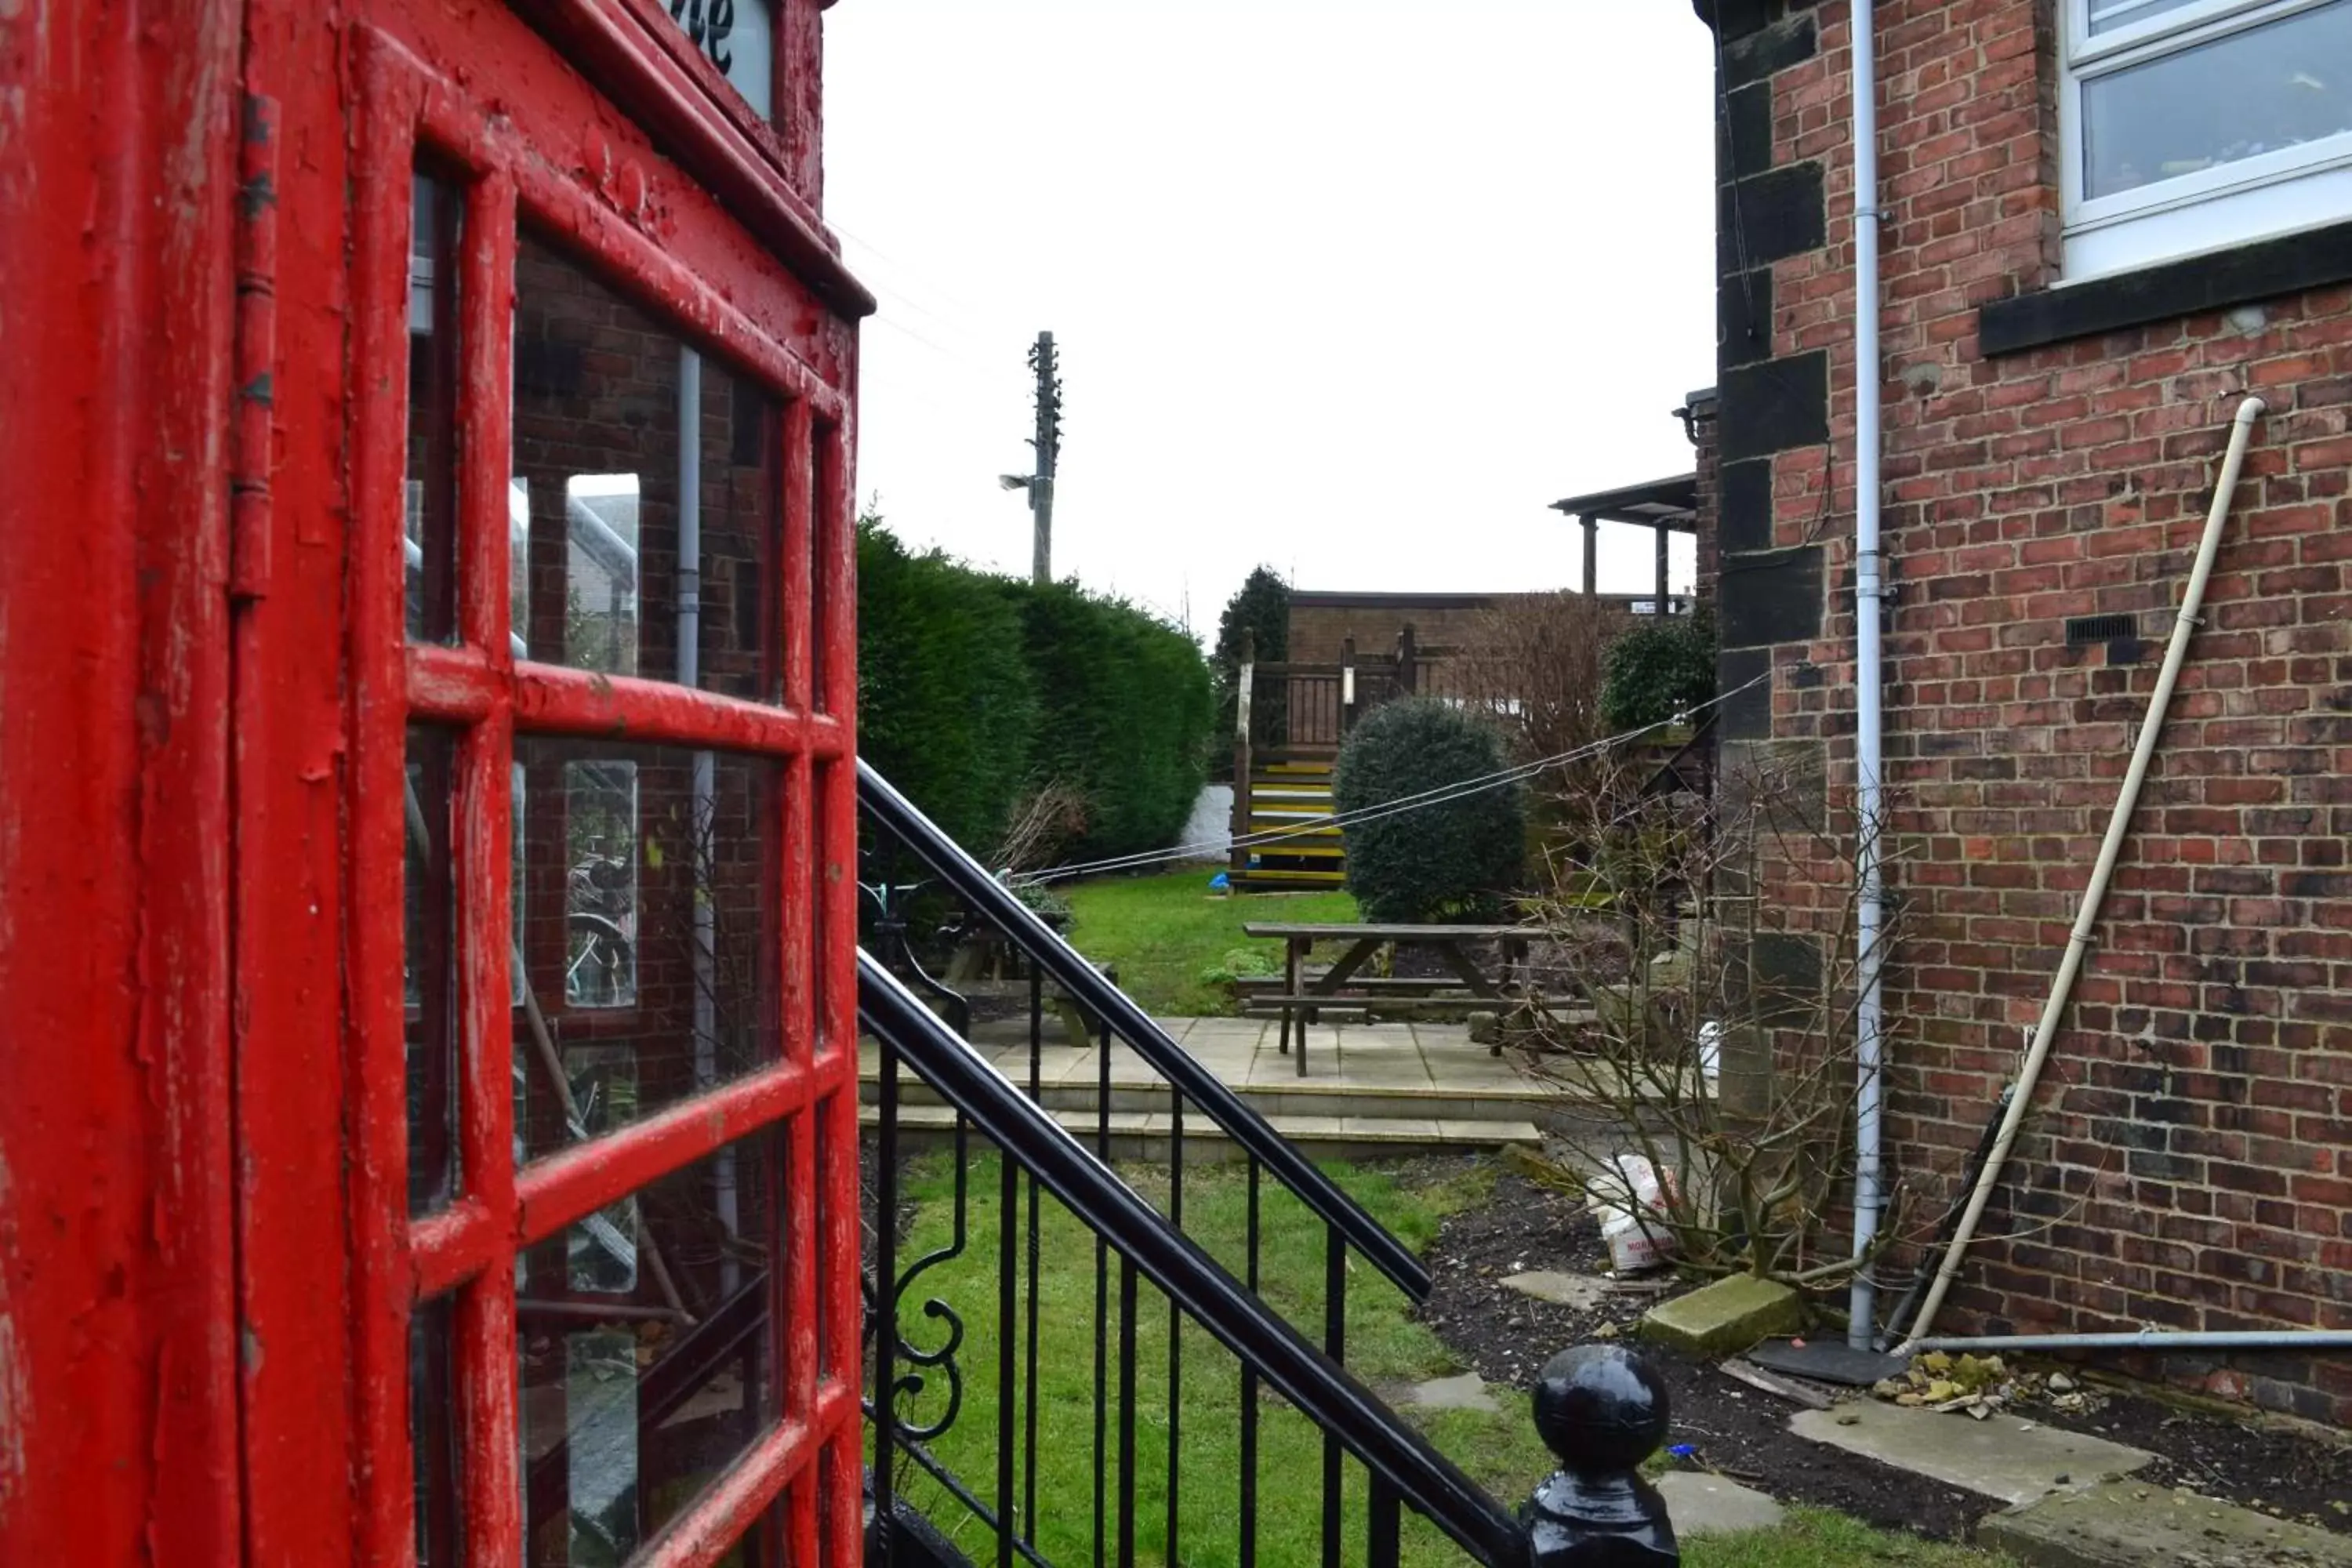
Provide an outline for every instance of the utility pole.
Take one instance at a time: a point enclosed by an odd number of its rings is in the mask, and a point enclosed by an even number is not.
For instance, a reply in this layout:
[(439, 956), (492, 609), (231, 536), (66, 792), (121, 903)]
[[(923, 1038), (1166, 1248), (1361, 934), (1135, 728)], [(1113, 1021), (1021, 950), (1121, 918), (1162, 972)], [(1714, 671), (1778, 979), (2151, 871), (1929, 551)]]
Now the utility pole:
[(1033, 580), (1038, 587), (1051, 584), (1051, 523), (1054, 489), (1061, 430), (1061, 388), (1056, 351), (1052, 332), (1043, 331), (1030, 352), (1029, 363), (1035, 376), (1035, 434), (1032, 439), (1036, 462), (1028, 487), (1034, 522)]

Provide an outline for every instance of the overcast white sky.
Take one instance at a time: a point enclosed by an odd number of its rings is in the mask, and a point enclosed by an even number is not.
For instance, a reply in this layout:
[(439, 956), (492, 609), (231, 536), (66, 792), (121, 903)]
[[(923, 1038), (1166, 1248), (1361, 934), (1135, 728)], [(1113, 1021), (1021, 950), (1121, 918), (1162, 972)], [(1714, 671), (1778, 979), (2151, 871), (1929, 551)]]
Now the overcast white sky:
[[(1576, 585), (1578, 531), (1546, 504), (1563, 496), (1687, 471), (1691, 452), (1670, 410), (1713, 378), (1710, 36), (1682, 0), (850, 0), (827, 14), (827, 215), (883, 310), (865, 329), (859, 489), (900, 536), (1008, 573), (1029, 570), (1029, 512), (996, 476), (1027, 471), (1032, 416), (1025, 348), (1042, 328), (1061, 344), (1067, 413), (1054, 541), (1055, 572), (1191, 618), (1204, 632), (1251, 566), (1265, 562), (1304, 588), (1480, 591)], [(1653, 568), (1647, 531), (1603, 528), (1601, 587), (1641, 592)]]

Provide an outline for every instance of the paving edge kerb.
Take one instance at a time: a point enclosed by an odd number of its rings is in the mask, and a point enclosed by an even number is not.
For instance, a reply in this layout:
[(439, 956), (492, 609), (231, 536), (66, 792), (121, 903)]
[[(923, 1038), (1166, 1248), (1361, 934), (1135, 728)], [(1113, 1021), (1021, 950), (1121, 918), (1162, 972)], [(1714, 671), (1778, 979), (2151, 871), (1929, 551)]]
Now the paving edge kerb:
[(2122, 1481), (2105, 1483), (2077, 1492), (2063, 1492), (1989, 1517), (1979, 1525), (1977, 1542), (2033, 1568), (2140, 1568), (2144, 1564), (2195, 1564), (2201, 1568), (2352, 1568), (2352, 1539), (2188, 1493)]

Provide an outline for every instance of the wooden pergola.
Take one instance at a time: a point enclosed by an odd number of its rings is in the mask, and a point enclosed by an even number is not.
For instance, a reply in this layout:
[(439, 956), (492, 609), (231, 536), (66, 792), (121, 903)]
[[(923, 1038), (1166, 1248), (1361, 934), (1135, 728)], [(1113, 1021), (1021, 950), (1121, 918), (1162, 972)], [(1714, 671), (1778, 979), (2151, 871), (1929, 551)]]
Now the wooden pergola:
[(1650, 527), (1654, 531), (1656, 613), (1662, 616), (1673, 613), (1668, 586), (1668, 537), (1673, 532), (1696, 533), (1697, 475), (1694, 473), (1557, 500), (1550, 507), (1580, 522), (1584, 531), (1582, 587), (1587, 595), (1597, 594), (1597, 539), (1599, 523), (1606, 521)]

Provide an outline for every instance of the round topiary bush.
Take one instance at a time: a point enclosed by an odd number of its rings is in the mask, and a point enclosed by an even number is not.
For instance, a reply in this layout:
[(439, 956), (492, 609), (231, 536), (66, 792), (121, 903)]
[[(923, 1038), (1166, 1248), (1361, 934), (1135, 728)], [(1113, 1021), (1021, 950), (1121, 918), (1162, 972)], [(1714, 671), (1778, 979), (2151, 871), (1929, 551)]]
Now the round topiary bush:
[[(1523, 873), (1526, 839), (1521, 791), (1512, 784), (1343, 826), (1348, 884), (1366, 919), (1386, 922), (1492, 919)], [(1507, 765), (1501, 739), (1486, 721), (1433, 699), (1415, 698), (1381, 705), (1359, 722), (1339, 753), (1334, 785), (1335, 805), (1341, 814), (1357, 813), (1502, 772)]]

